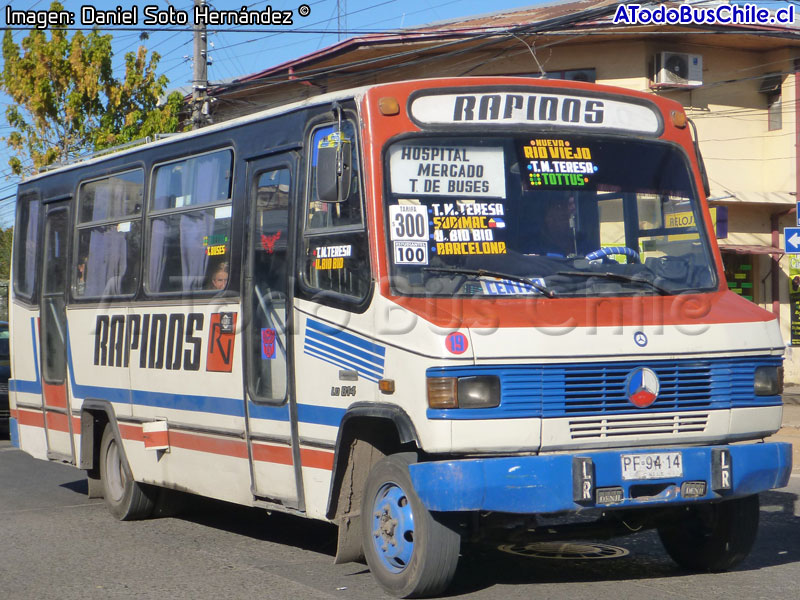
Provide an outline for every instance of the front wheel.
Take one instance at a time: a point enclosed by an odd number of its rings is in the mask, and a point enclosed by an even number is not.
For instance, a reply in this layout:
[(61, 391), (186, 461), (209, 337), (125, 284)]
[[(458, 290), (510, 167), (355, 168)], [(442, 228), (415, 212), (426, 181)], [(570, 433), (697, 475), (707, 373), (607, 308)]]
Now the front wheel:
[(688, 570), (703, 572), (721, 572), (736, 566), (746, 558), (754, 544), (758, 528), (759, 516), (759, 500), (757, 495), (712, 504), (687, 507), (680, 515), (680, 520), (658, 528), (658, 533), (666, 551), (677, 564)]
[(100, 472), (105, 502), (110, 512), (117, 518), (121, 520), (133, 520), (147, 518), (152, 514), (155, 504), (156, 488), (138, 483), (132, 479), (121, 448), (111, 425), (107, 425), (103, 433), (100, 450)]
[(413, 455), (393, 455), (382, 459), (374, 465), (366, 481), (362, 503), (362, 545), (370, 570), (383, 589), (398, 598), (424, 597), (438, 594), (446, 589), (454, 576), (459, 557), (460, 539), (458, 532), (439, 521), (426, 509), (414, 491), (410, 478), (408, 467)]

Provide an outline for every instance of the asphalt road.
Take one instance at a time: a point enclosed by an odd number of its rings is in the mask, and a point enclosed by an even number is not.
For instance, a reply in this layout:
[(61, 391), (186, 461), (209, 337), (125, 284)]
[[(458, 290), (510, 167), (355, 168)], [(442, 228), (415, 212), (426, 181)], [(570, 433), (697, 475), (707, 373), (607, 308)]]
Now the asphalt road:
[[(87, 500), (83, 473), (67, 466), (35, 460), (0, 440), (0, 596), (10, 599), (136, 598), (317, 599), (372, 599), (385, 597), (363, 564), (333, 565), (337, 531), (327, 524), (209, 501), (194, 502), (181, 517), (119, 523), (108, 514), (101, 500)], [(762, 495), (761, 528), (754, 552), (737, 570), (725, 574), (691, 575), (679, 569), (667, 557), (653, 532), (602, 542), (607, 546), (575, 545), (565, 549), (605, 558), (580, 559), (538, 558), (505, 552), (493, 547), (471, 547), (462, 559), (450, 598), (509, 599), (619, 600), (623, 598), (670, 599), (691, 597), (716, 598), (778, 599), (796, 597), (800, 571), (800, 476), (794, 475), (788, 488)]]

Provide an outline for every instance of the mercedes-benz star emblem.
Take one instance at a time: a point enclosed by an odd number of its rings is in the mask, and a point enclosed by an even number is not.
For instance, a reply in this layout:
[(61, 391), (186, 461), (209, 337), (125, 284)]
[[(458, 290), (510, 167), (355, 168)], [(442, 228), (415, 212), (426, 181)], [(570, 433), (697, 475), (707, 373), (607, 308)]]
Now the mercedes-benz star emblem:
[(659, 380), (657, 375), (653, 370), (644, 367), (640, 367), (635, 369), (627, 376), (625, 388), (627, 398), (633, 405), (639, 408), (646, 408), (653, 404), (657, 397), (660, 389)]

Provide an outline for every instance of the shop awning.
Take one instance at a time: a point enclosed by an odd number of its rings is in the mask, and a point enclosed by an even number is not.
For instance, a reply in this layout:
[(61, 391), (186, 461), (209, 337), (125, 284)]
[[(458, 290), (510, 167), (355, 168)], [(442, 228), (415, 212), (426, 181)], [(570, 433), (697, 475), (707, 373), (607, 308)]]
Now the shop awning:
[(736, 191), (734, 192), (726, 190), (713, 190), (708, 200), (710, 205), (719, 205), (732, 206), (741, 205), (782, 207), (791, 208), (796, 206), (797, 200), (796, 194), (789, 192), (784, 192), (774, 191), (768, 192)]
[(744, 245), (720, 244), (719, 247), (721, 252), (728, 252), (738, 254), (749, 254), (772, 255), (776, 255), (781, 256), (785, 254), (783, 249), (762, 245)]

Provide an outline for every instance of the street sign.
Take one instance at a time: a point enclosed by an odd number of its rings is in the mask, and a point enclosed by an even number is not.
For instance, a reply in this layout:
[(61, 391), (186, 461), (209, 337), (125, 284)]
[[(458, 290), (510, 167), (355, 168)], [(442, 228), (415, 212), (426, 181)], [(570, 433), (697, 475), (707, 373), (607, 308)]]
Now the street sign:
[(800, 201), (797, 201), (796, 206), (796, 215), (797, 225), (800, 226)]
[(784, 245), (786, 254), (800, 254), (800, 227), (784, 227)]

